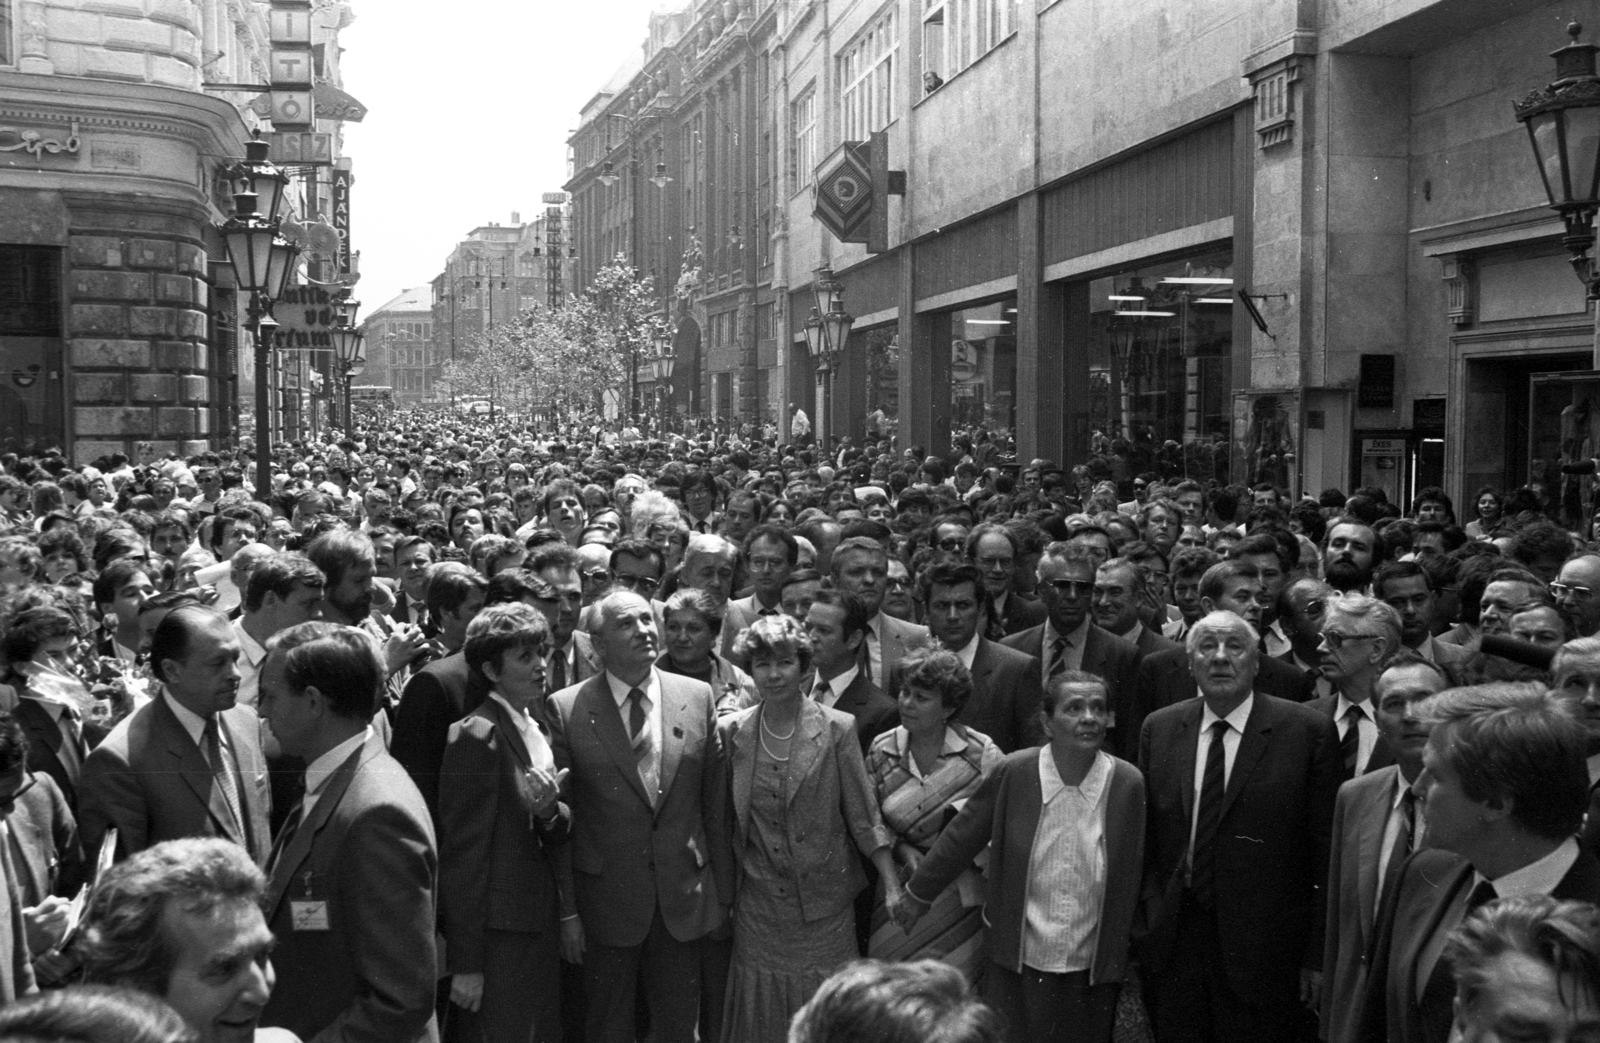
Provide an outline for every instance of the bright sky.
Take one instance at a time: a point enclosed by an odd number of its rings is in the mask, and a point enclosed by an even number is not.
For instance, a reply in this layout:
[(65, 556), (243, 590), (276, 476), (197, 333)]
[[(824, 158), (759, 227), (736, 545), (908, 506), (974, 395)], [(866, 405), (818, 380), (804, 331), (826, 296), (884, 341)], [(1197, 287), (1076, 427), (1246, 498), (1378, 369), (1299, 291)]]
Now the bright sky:
[(681, 0), (356, 0), (356, 21), (342, 32), (344, 89), (370, 109), (364, 122), (346, 124), (345, 154), (353, 159), (352, 248), (360, 251), (362, 318), (408, 287), (426, 284), (441, 271), (447, 254), (471, 229), (491, 221), (509, 225), (513, 210), (529, 222), (542, 208), (541, 193), (560, 190), (566, 179), (566, 139), (578, 123), (579, 111), (622, 63), (641, 51), (651, 10), (681, 7)]

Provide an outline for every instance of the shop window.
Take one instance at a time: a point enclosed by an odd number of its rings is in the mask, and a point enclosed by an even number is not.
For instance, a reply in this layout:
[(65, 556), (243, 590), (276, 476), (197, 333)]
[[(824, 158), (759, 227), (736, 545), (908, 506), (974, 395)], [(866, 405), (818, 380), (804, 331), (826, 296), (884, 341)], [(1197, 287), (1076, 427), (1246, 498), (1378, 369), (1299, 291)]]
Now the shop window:
[(973, 436), (982, 430), (999, 439), (1014, 432), (1016, 399), (1016, 298), (1010, 297), (993, 303), (956, 311), (951, 315), (950, 379), (952, 436)]
[(898, 428), (898, 399), (900, 354), (897, 323), (851, 334), (852, 347), (858, 340), (864, 344), (866, 361), (866, 434), (868, 438), (892, 439)]
[[(59, 337), (61, 333), (61, 256), (58, 247), (0, 246), (0, 336), (19, 337)], [(5, 4), (0, 0), (0, 11)]]
[(1106, 276), (1090, 282), (1089, 352), (1091, 436), (1095, 453), (1126, 459), (1129, 471), (1162, 470), (1191, 477), (1228, 479), (1231, 412), (1233, 299), (1232, 250), (1222, 250)]
[(923, 27), (923, 78), (925, 91), (930, 93), (951, 76), (963, 70), (1000, 44), (1014, 32), (1013, 17), (1014, 0), (924, 0)]

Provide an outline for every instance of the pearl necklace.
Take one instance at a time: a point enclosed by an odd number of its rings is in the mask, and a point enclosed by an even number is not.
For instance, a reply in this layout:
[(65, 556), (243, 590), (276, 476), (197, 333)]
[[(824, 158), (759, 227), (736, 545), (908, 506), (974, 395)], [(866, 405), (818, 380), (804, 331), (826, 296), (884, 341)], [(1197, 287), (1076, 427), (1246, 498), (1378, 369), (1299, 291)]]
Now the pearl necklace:
[(764, 710), (758, 712), (759, 736), (761, 747), (771, 759), (778, 763), (786, 763), (790, 760), (790, 756), (778, 756), (767, 743), (767, 736), (771, 735), (774, 740), (781, 742), (787, 742), (793, 737), (798, 726), (798, 722), (793, 726), (787, 735), (779, 735), (765, 725)]

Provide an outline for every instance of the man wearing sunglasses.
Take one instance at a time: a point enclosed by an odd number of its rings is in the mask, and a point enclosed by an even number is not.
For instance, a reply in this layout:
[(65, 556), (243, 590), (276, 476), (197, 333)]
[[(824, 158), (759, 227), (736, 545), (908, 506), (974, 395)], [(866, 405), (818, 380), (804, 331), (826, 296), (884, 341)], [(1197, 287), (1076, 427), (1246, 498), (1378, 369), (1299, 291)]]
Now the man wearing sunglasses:
[(1349, 593), (1331, 601), (1324, 618), (1319, 649), (1323, 674), (1332, 681), (1336, 692), (1313, 701), (1310, 705), (1333, 719), (1340, 735), (1343, 781), (1395, 763), (1395, 751), (1379, 730), (1373, 697), (1375, 685), (1384, 665), (1400, 646), (1401, 621), (1395, 609), (1371, 596)]
[(1093, 551), (1078, 545), (1060, 542), (1048, 545), (1037, 568), (1037, 590), (1049, 614), (1043, 623), (1004, 638), (1002, 644), (1036, 658), (1041, 665), (1042, 685), (1048, 686), (1052, 678), (1066, 670), (1082, 670), (1104, 679), (1113, 716), (1107, 750), (1131, 761), (1136, 753), (1138, 733), (1124, 724), (1131, 709), (1140, 657), (1136, 646), (1095, 624), (1091, 617), (1095, 575), (1100, 562)]
[(1582, 554), (1571, 558), (1562, 565), (1555, 581), (1549, 583), (1549, 590), (1562, 614), (1569, 622), (1578, 638), (1600, 635), (1600, 555)]

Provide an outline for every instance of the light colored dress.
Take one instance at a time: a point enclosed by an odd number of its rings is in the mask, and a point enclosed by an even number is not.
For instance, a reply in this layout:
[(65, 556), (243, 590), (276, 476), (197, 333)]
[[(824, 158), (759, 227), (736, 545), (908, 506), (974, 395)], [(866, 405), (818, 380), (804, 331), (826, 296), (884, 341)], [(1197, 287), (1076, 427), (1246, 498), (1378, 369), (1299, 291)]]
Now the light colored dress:
[[(879, 799), (885, 825), (897, 839), (927, 855), (949, 818), (961, 808), (1004, 755), (987, 736), (957, 723), (948, 725), (939, 761), (926, 776), (919, 772), (910, 751), (910, 735), (902, 725), (877, 737), (866, 758), (867, 771)], [(982, 881), (971, 868), (941, 893), (907, 936), (887, 915), (882, 881), (878, 885), (868, 956), (896, 962), (927, 958), (949, 963), (974, 981), (983, 961)]]

